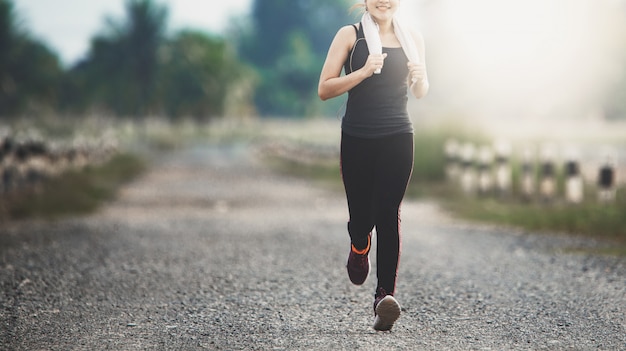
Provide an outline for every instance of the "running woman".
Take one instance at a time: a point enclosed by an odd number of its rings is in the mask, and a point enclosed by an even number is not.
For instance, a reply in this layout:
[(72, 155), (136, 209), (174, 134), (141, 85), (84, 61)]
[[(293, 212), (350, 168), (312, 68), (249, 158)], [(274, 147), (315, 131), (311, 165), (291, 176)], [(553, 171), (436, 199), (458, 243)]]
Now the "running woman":
[(422, 36), (401, 26), (395, 17), (400, 5), (401, 0), (365, 0), (353, 7), (364, 9), (363, 19), (358, 23), (340, 28), (330, 46), (320, 77), (318, 94), (322, 101), (348, 93), (346, 112), (342, 119), (341, 156), (341, 170), (349, 211), (348, 233), (351, 241), (351, 247), (347, 263), (348, 276), (354, 285), (363, 285), (370, 271), (369, 254), (373, 229), (376, 228), (377, 252), (377, 284), (374, 297), (374, 330), (390, 330), (400, 315), (400, 305), (394, 297), (400, 252), (400, 208), (413, 168), (413, 127), (407, 110), (408, 90), (416, 98), (421, 98), (427, 94), (429, 86), (424, 58), (424, 45)]

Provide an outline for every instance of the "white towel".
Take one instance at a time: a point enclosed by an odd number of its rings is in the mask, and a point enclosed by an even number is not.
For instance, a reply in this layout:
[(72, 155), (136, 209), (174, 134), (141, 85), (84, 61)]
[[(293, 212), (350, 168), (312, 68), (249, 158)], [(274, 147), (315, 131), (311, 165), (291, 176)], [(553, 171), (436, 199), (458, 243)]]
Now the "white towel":
[[(419, 53), (409, 30), (395, 17), (393, 20), (394, 31), (409, 61), (409, 62), (418, 63), (420, 62)], [(380, 37), (378, 24), (374, 21), (369, 13), (365, 12), (361, 21), (363, 28), (365, 38), (370, 54), (382, 54), (382, 45)], [(374, 73), (380, 74), (380, 69)]]

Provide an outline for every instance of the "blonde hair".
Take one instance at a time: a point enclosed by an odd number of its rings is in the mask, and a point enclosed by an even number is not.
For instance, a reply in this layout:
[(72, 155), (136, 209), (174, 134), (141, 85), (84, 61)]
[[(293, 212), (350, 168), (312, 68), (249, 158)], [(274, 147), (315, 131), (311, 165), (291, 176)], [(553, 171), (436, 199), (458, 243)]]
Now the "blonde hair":
[(357, 12), (357, 14), (362, 14), (367, 11), (366, 6), (366, 4), (363, 2), (355, 4), (349, 8), (349, 13)]

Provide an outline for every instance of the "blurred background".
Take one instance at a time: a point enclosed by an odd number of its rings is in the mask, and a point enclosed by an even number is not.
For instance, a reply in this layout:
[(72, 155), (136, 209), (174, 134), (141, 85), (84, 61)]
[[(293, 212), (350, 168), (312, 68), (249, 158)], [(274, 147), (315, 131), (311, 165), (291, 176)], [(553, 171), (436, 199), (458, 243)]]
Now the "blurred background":
[[(5, 119), (37, 114), (87, 115), (100, 114), (129, 118), (160, 116), (172, 119), (189, 117), (200, 120), (238, 115), (299, 118), (340, 115), (341, 100), (322, 104), (316, 96), (317, 80), (328, 47), (338, 27), (358, 21), (359, 15), (348, 11), (354, 0), (287, 1), (275, 0), (236, 0), (225, 2), (200, 2), (188, 0), (45, 1), (41, 0), (0, 0), (0, 78), (0, 116)], [(401, 14), (426, 37), (428, 65), (432, 88), (430, 97), (413, 105), (415, 119), (451, 117), (496, 127), (503, 133), (542, 132), (549, 123), (562, 123), (562, 129), (572, 129), (572, 123), (626, 120), (626, 5), (624, 0), (549, 0), (477, 0), (467, 4), (448, 0), (405, 0)]]
[[(338, 144), (339, 127), (346, 96), (322, 103), (317, 96), (318, 77), (330, 44), (339, 27), (359, 21), (360, 13), (348, 11), (358, 0), (230, 0), (225, 2), (181, 0), (0, 0), (0, 139), (13, 140), (13, 146), (34, 139), (52, 140), (69, 148), (111, 150), (147, 134), (157, 135), (155, 145), (177, 145), (192, 132), (206, 131), (202, 138), (215, 137), (215, 131), (225, 125), (250, 139), (253, 131), (266, 133), (265, 138), (295, 140), (309, 149), (335, 160)], [(522, 158), (533, 159), (535, 187), (539, 192), (540, 167), (552, 161), (560, 176), (555, 189), (565, 191), (567, 169), (585, 176), (585, 182), (597, 185), (600, 167), (612, 167), (611, 187), (617, 187), (626, 158), (626, 0), (475, 0), (467, 3), (451, 0), (402, 0), (399, 14), (424, 36), (431, 91), (423, 100), (410, 100), (409, 108), (417, 130), (415, 182), (446, 180), (446, 168), (450, 162), (478, 165), (480, 147), (491, 146), (483, 155), (486, 162), (496, 162), (495, 142), (506, 151), (507, 161), (518, 160), (511, 177), (520, 179)], [(273, 147), (265, 150), (284, 155), (303, 154), (288, 148)], [(4, 155), (4, 175), (11, 163)], [(3, 142), (8, 156), (11, 143)], [(10, 189), (5, 175), (5, 194)], [(250, 135), (240, 131), (247, 125)]]

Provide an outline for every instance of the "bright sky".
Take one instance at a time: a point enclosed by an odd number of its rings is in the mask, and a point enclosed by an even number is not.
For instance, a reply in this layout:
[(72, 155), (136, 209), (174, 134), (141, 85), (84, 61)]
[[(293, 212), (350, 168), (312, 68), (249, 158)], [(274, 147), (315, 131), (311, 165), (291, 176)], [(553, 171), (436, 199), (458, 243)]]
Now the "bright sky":
[[(71, 64), (82, 57), (88, 49), (90, 38), (104, 27), (106, 17), (122, 18), (125, 14), (125, 0), (18, 0), (14, 2), (18, 13), (23, 20), (26, 28), (37, 37), (45, 41), (58, 53), (65, 64)], [(230, 19), (234, 16), (246, 14), (253, 0), (228, 0), (224, 1), (208, 0), (156, 0), (157, 3), (166, 5), (169, 9), (169, 18), (168, 22), (170, 30), (185, 27), (189, 27), (219, 33), (225, 29)]]

